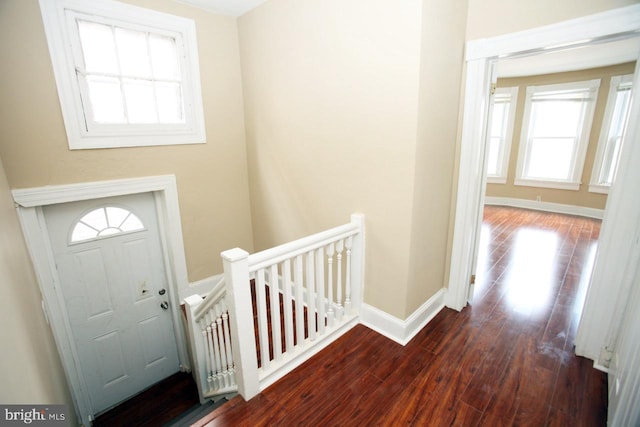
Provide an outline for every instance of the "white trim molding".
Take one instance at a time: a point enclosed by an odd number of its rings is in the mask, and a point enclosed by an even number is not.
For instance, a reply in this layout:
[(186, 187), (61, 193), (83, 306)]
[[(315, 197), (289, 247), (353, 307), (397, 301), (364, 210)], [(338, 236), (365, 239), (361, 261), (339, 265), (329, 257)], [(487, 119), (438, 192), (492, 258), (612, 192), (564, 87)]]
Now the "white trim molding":
[(598, 219), (602, 219), (604, 215), (604, 209), (591, 208), (587, 207), (540, 201), (525, 199), (487, 196), (485, 199), (485, 205), (505, 206), (528, 209), (565, 214), (574, 215)]
[(58, 277), (43, 210), (43, 206), (69, 202), (140, 193), (154, 193), (158, 212), (159, 228), (167, 276), (172, 319), (177, 345), (179, 361), (182, 370), (190, 370), (186, 338), (181, 317), (179, 296), (182, 289), (188, 289), (187, 269), (186, 265), (175, 175), (160, 176), (52, 186), (24, 189), (16, 189), (12, 191), (18, 215), (43, 298), (43, 305), (46, 316), (49, 320), (79, 419), (85, 425), (91, 425), (94, 414), (80, 366), (63, 299), (60, 290)]
[(394, 341), (404, 346), (421, 330), (445, 307), (444, 300), (446, 289), (442, 288), (436, 293), (406, 319), (402, 320), (366, 303), (362, 304), (360, 316), (360, 323)]

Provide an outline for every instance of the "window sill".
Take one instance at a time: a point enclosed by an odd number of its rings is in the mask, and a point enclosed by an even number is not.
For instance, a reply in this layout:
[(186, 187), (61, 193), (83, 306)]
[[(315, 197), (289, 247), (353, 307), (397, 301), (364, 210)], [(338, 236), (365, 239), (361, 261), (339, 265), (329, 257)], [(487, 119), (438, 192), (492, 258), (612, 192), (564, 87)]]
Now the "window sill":
[(490, 184), (506, 184), (506, 177), (490, 176), (488, 176), (487, 179), (487, 183)]
[(564, 190), (578, 191), (580, 188), (580, 183), (553, 181), (536, 180), (526, 179), (515, 179), (514, 185), (521, 186), (548, 188)]
[(588, 191), (593, 193), (608, 194), (609, 192), (610, 186), (595, 184), (590, 184), (588, 190)]

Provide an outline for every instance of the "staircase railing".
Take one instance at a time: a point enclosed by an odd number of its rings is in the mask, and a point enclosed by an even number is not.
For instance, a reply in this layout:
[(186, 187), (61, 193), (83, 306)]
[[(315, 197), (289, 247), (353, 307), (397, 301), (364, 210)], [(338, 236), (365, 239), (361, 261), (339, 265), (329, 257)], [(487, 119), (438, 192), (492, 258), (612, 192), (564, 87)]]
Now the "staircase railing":
[(363, 289), (364, 261), (364, 215), (353, 214), (350, 223), (270, 249), (253, 254), (237, 248), (222, 252), (225, 288), (203, 300), (197, 296), (189, 297), (187, 313), (193, 354), (197, 381), (202, 389), (201, 399), (235, 390), (248, 400), (291, 371), (358, 323)]
[(185, 299), (189, 341), (191, 346), (191, 353), (194, 364), (193, 372), (201, 403), (204, 403), (206, 399), (237, 392), (237, 388), (230, 335), (229, 313), (226, 301), (226, 289), (222, 287), (211, 291), (205, 299), (196, 294)]

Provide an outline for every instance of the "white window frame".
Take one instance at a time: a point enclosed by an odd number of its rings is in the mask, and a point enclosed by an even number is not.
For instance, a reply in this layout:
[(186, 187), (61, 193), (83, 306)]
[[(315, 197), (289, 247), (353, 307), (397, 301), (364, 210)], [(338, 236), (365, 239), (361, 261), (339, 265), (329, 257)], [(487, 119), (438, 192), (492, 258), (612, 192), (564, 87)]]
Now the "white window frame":
[[(205, 143), (206, 138), (199, 69), (199, 64), (195, 24), (192, 20), (114, 1), (96, 0), (40, 0), (40, 5), (70, 150), (85, 149)], [(79, 40), (76, 20), (79, 16), (97, 22), (106, 21), (127, 28), (167, 35), (175, 38), (179, 55), (185, 123), (175, 124), (112, 124), (93, 127), (85, 117), (93, 117), (83, 107), (81, 82), (77, 77)]]
[[(614, 110), (618, 92), (620, 86), (631, 86), (633, 79), (633, 74), (613, 76), (610, 81), (610, 86), (605, 109), (595, 158), (590, 180), (589, 188), (589, 192), (608, 194), (610, 185), (600, 183), (600, 178), (605, 154), (610, 138), (610, 128), (612, 123)], [(629, 111), (627, 111), (627, 120), (628, 116)]]
[[(525, 106), (523, 116), (523, 122), (520, 140), (515, 185), (579, 191), (585, 158), (590, 136), (597, 95), (600, 84), (600, 79), (592, 79), (594, 80), (538, 86), (528, 86), (526, 92)], [(587, 103), (582, 120), (581, 131), (576, 142), (577, 146), (573, 153), (570, 170), (570, 176), (568, 180), (538, 179), (527, 178), (524, 174), (530, 151), (529, 136), (530, 131), (529, 126), (530, 122), (532, 98), (535, 94), (545, 92), (581, 90), (580, 89), (588, 90), (590, 102)]]
[[(487, 183), (505, 184), (507, 180), (509, 162), (512, 143), (518, 92), (519, 87), (510, 87), (496, 88), (491, 102), (490, 121), (493, 117), (493, 107), (496, 95), (509, 95), (509, 109), (505, 131), (498, 153), (498, 165), (499, 173), (494, 175), (487, 173)], [(491, 129), (489, 125), (488, 134), (488, 141), (487, 156), (490, 145), (491, 136)]]

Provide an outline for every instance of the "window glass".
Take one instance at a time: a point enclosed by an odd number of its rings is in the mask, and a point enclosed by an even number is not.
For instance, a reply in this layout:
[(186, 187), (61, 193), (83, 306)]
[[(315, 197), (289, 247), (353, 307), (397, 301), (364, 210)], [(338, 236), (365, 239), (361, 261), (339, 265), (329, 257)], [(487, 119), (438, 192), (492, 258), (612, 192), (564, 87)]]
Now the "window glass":
[(115, 1), (91, 0), (39, 0), (70, 149), (107, 148), (158, 145), (205, 143), (204, 113), (202, 104), (195, 25), (193, 20)]
[(111, 206), (97, 208), (84, 215), (74, 226), (71, 235), (71, 243), (77, 243), (102, 237), (114, 235), (122, 233), (139, 231), (144, 229), (144, 225), (136, 215), (129, 211), (120, 207)]
[(529, 185), (578, 190), (590, 132), (595, 102), (599, 85), (599, 79), (585, 82), (532, 87), (527, 88), (527, 92), (516, 182), (519, 185)]
[(487, 170), (488, 182), (501, 183), (506, 182), (509, 155), (512, 138), (514, 115), (515, 117), (515, 101), (517, 97), (517, 87), (509, 88), (498, 88), (492, 98), (491, 110), (490, 112), (491, 122), (489, 125), (489, 135), (487, 159)]
[[(130, 30), (111, 25), (79, 20), (80, 39), (86, 70), (84, 75), (89, 89), (88, 94), (93, 112), (92, 121), (98, 123), (114, 123), (147, 124), (164, 123), (175, 124), (184, 122), (181, 82), (177, 79), (180, 74), (178, 65), (176, 43), (174, 39), (146, 32)], [(103, 57), (99, 53), (102, 48), (108, 53)]]
[(614, 182), (620, 158), (620, 153), (622, 148), (624, 132), (626, 128), (631, 100), (631, 87), (632, 75), (612, 76), (608, 98), (595, 160), (589, 190), (594, 192), (607, 193), (609, 188)]

